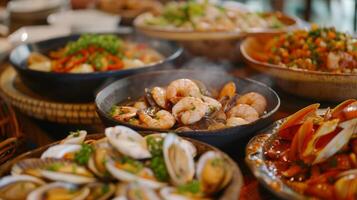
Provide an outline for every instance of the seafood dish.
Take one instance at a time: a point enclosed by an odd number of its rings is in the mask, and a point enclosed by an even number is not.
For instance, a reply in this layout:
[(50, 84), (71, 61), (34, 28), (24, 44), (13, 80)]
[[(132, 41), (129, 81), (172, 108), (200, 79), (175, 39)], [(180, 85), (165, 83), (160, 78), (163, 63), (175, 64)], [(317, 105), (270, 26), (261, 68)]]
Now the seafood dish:
[(290, 199), (299, 199), (309, 197), (316, 199), (334, 199), (339, 200), (356, 199), (357, 193), (357, 100), (351, 99), (343, 102), (332, 109), (318, 110), (320, 104), (313, 104), (302, 109), (280, 122), (272, 129), (273, 133), (258, 136), (249, 143), (247, 149), (247, 161), (254, 174), (273, 191), (280, 196)]
[(48, 56), (42, 54), (38, 52), (32, 52), (29, 56), (27, 61), (29, 69), (47, 72), (68, 73), (84, 73), (101, 72), (135, 68), (152, 65), (161, 61), (163, 57), (160, 53), (146, 45), (147, 44), (133, 42), (124, 40), (115, 35), (99, 35), (89, 34), (87, 35), (83, 35), (76, 40), (67, 43), (64, 47), (54, 51), (51, 51)]
[(160, 1), (156, 0), (101, 0), (97, 2), (97, 7), (103, 11), (104, 11), (115, 14), (119, 14), (122, 19), (126, 24), (130, 24), (135, 18), (137, 16), (145, 12), (158, 13), (159, 13), (162, 8)]
[(213, 130), (249, 124), (254, 122), (266, 113), (267, 101), (264, 96), (256, 92), (251, 92), (244, 94), (238, 94), (236, 90), (236, 86), (234, 82), (227, 82), (220, 91), (210, 91), (202, 82), (194, 80), (182, 78), (173, 81), (164, 87), (158, 86), (144, 89), (145, 95), (137, 100), (133, 99), (113, 106), (110, 114), (114, 119), (134, 125), (154, 129), (174, 129), (178, 131), (205, 130)]
[(146, 13), (142, 25), (176, 31), (248, 31), (257, 28), (277, 29), (286, 26), (282, 20), (281, 22), (276, 15), (272, 15), (265, 13), (252, 12), (246, 11), (241, 8), (220, 2), (198, 1), (189, 1), (185, 2), (171, 2), (165, 5), (165, 6), (160, 14)]
[(357, 74), (357, 40), (351, 35), (337, 31), (333, 28), (323, 28), (313, 25), (311, 30), (298, 30), (278, 36), (266, 42), (262, 52), (252, 53), (253, 59), (286, 68), (297, 70), (318, 71), (332, 73), (350, 73)]
[(199, 149), (199, 144), (171, 133), (150, 134), (144, 137), (137, 132), (124, 126), (118, 126), (105, 129), (105, 135), (97, 139), (86, 139), (87, 132), (83, 130), (72, 132), (64, 139), (46, 149), (38, 159), (33, 157), (17, 160), (10, 168), (10, 175), (5, 176), (0, 179), (0, 199), (52, 200), (57, 199), (65, 200), (69, 199), (83, 200), (98, 199), (103, 200), (112, 199), (119, 200), (128, 199), (139, 200), (143, 199), (158, 200), (189, 199), (214, 199), (227, 198), (225, 190), (234, 184), (230, 191), (236, 197), (242, 182), (238, 169), (231, 159), (224, 154), (206, 145), (206, 150)]

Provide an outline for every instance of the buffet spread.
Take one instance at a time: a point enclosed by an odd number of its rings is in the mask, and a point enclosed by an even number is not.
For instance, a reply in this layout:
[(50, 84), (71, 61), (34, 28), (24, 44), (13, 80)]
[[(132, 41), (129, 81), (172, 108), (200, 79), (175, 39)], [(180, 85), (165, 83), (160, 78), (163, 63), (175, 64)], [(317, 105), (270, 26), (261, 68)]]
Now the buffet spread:
[[(125, 23), (133, 25), (137, 32), (121, 33), (117, 32), (103, 33), (84, 32), (15, 45), (8, 56), (9, 67), (2, 71), (0, 78), (1, 95), (7, 102), (21, 112), (38, 119), (65, 124), (91, 124), (95, 121), (105, 127), (99, 134), (90, 134), (85, 130), (74, 130), (60, 140), (37, 148), (12, 158), (13, 150), (0, 167), (0, 199), (61, 200), (73, 199), (80, 200), (100, 199), (131, 200), (203, 200), (207, 199), (236, 200), (243, 192), (246, 170), (276, 197), (287, 199), (325, 199), (352, 200), (357, 198), (357, 39), (352, 35), (337, 30), (333, 27), (324, 27), (313, 24), (306, 26), (298, 19), (281, 13), (252, 11), (237, 2), (223, 1), (186, 1), (162, 3), (153, 0), (139, 1), (116, 1), (102, 0), (96, 9), (127, 18)], [(277, 87), (270, 87), (257, 78), (251, 80), (249, 76), (236, 76), (222, 68), (215, 70), (200, 67), (187, 69), (180, 67), (180, 61), (200, 55), (212, 59), (224, 60), (228, 57), (210, 57), (215, 50), (234, 54), (228, 62), (244, 61), (248, 67), (270, 78)], [(288, 117), (276, 120), (274, 116), (285, 102), (280, 98), (281, 94), (303, 99), (308, 102), (315, 102), (295, 110)], [(226, 147), (244, 141), (245, 152), (226, 151)], [(243, 154), (245, 161), (231, 158), (236, 154)], [(245, 163), (249, 169), (242, 169)]]

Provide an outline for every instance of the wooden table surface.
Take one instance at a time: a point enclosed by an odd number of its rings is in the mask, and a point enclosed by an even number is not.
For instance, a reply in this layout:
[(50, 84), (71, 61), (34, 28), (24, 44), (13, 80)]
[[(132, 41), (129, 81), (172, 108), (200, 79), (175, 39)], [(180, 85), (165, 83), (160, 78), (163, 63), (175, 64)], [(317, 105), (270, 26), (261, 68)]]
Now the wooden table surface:
[[(248, 77), (263, 82), (272, 87), (279, 95), (281, 99), (281, 104), (280, 108), (273, 118), (276, 120), (285, 117), (306, 106), (315, 102), (312, 100), (302, 99), (290, 94), (285, 93), (276, 88), (273, 81), (267, 76), (253, 71), (244, 64), (243, 63), (235, 64), (230, 64), (227, 62), (209, 62), (204, 59), (194, 59), (179, 65), (188, 68), (192, 68), (206, 70), (225, 70), (238, 77)], [(99, 133), (103, 132), (104, 127), (100, 125), (94, 126), (66, 125), (56, 124), (38, 120), (28, 117), (17, 111), (17, 115), (24, 134), (24, 142), (17, 154), (55, 141), (61, 139), (66, 136), (69, 131), (73, 130), (84, 129), (91, 133)], [(237, 142), (237, 146), (224, 149), (232, 158), (236, 160), (244, 175), (245, 185), (242, 189), (241, 196), (236, 198), (244, 200), (273, 199), (279, 199), (273, 195), (257, 183), (244, 162), (245, 146), (250, 138), (245, 139)], [(334, 106), (323, 102), (322, 106)]]

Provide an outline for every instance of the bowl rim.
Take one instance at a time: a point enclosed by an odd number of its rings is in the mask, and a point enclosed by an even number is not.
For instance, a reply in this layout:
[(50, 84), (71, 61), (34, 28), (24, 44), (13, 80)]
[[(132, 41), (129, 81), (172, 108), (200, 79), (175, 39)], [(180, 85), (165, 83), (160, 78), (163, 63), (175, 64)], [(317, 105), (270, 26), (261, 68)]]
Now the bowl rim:
[[(279, 28), (251, 28), (247, 30), (238, 29), (240, 30), (221, 31), (213, 30), (201, 31), (172, 28), (154, 27), (156, 26), (145, 25), (143, 21), (151, 14), (149, 12), (145, 12), (136, 17), (133, 24), (139, 31), (146, 33), (150, 33), (150, 35), (164, 34), (167, 36), (160, 36), (160, 38), (165, 38), (175, 40), (193, 40), (216, 39), (233, 39), (244, 38), (244, 37), (256, 34), (276, 34), (296, 29), (300, 25), (298, 19), (299, 18), (284, 14), (281, 12), (262, 12), (263, 14), (270, 15), (274, 15), (282, 17), (292, 21), (292, 24), (286, 24), (286, 26)], [(190, 35), (193, 38), (189, 38)]]
[(104, 91), (111, 87), (119, 82), (129, 79), (139, 78), (141, 76), (146, 76), (154, 74), (160, 74), (165, 73), (165, 74), (181, 72), (185, 72), (187, 73), (192, 72), (196, 72), (200, 70), (177, 69), (179, 70), (162, 70), (150, 72), (143, 73), (130, 76), (113, 82), (100, 90), (95, 97), (95, 101), (96, 109), (99, 115), (104, 117), (112, 122), (120, 123), (126, 126), (131, 127), (137, 130), (155, 131), (162, 132), (172, 132), (181, 135), (192, 133), (196, 136), (213, 136), (218, 135), (223, 137), (227, 135), (238, 134), (236, 133), (231, 133), (231, 131), (227, 132), (222, 130), (234, 130), (238, 127), (248, 127), (255, 126), (259, 122), (270, 117), (276, 113), (280, 107), (281, 103), (280, 97), (275, 90), (263, 83), (249, 78), (241, 77), (237, 77), (232, 75), (225, 72), (218, 71), (214, 71), (211, 73), (216, 73), (228, 75), (232, 77), (236, 80), (241, 80), (246, 81), (264, 88), (268, 91), (273, 94), (276, 99), (276, 106), (271, 109), (272, 110), (263, 115), (257, 120), (251, 123), (234, 127), (231, 127), (214, 130), (203, 130), (181, 131), (177, 131), (170, 129), (159, 129), (147, 128), (140, 126), (134, 125), (124, 122), (120, 122), (116, 120), (107, 113), (100, 109), (100, 105), (99, 98), (103, 95)]
[[(278, 70), (294, 73), (299, 74), (305, 74), (307, 73), (318, 76), (334, 76), (353, 77), (357, 77), (357, 74), (347, 73), (335, 73), (319, 71), (315, 71), (298, 69), (294, 69), (281, 66), (260, 61), (257, 60), (250, 56), (250, 55), (247, 51), (250, 42), (255, 40), (259, 37), (249, 37), (251, 38), (247, 38), (241, 43), (240, 48), (240, 50), (242, 54), (244, 59), (249, 63), (251, 63), (255, 65), (259, 65), (259, 68), (273, 69)], [(269, 40), (271, 40), (275, 36), (271, 36), (270, 35)], [(254, 67), (252, 68), (256, 68), (258, 67)]]
[[(199, 145), (207, 148), (211, 150), (219, 153), (227, 160), (233, 171), (232, 181), (227, 186), (222, 194), (223, 196), (219, 197), (219, 200), (226, 200), (227, 196), (233, 193), (239, 195), (244, 184), (243, 176), (240, 168), (237, 162), (236, 162), (227, 154), (221, 150), (209, 144), (191, 138), (179, 136), (191, 142), (196, 147)], [(6, 176), (13, 165), (19, 161), (24, 159), (31, 158), (31, 154), (32, 155), (43, 152), (51, 146), (59, 144), (61, 140), (56, 140), (56, 141), (23, 153), (13, 158), (0, 166), (0, 176)], [(106, 136), (104, 133), (96, 133), (94, 134), (88, 134), (84, 140), (96, 139), (97, 140)], [(155, 132), (149, 131), (138, 131), (142, 134), (148, 135), (155, 134)]]
[[(183, 53), (183, 49), (180, 45), (176, 43), (171, 41), (167, 41), (159, 39), (155, 39), (149, 36), (150, 40), (152, 39), (157, 40), (157, 41), (166, 43), (173, 47), (173, 53), (161, 60), (157, 62), (146, 65), (141, 67), (128, 69), (124, 69), (107, 71), (98, 71), (87, 73), (71, 73), (51, 72), (47, 72), (36, 70), (29, 69), (28, 66), (24, 67), (18, 65), (14, 62), (12, 58), (16, 51), (21, 48), (27, 47), (33, 45), (42, 44), (55, 41), (61, 39), (69, 39), (73, 37), (79, 37), (84, 34), (72, 34), (65, 36), (61, 36), (29, 43), (20, 45), (12, 49), (9, 55), (9, 62), (15, 69), (31, 73), (34, 73), (45, 76), (68, 76), (73, 77), (96, 76), (100, 76), (113, 75), (123, 73), (128, 73), (133, 72), (139, 70), (147, 69), (151, 69), (158, 66), (172, 61), (179, 57)], [(89, 33), (92, 34), (105, 34), (103, 35), (113, 34), (119, 37), (129, 37), (133, 35), (132, 33), (127, 33), (109, 32), (107, 33)], [(135, 33), (134, 36), (135, 38)]]

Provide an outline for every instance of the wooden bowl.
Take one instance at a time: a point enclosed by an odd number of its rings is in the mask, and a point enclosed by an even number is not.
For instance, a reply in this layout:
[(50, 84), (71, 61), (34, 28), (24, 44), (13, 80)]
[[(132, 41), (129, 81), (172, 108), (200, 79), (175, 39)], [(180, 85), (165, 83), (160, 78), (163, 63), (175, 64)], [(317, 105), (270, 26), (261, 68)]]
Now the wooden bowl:
[[(197, 155), (201, 155), (207, 151), (212, 150), (216, 151), (222, 154), (228, 161), (229, 166), (233, 169), (233, 177), (230, 183), (222, 193), (218, 200), (236, 200), (239, 196), (240, 190), (243, 185), (243, 181), (241, 172), (239, 168), (235, 162), (227, 155), (223, 152), (214, 147), (204, 143), (194, 140), (188, 138), (184, 138), (193, 143), (197, 149)], [(60, 142), (54, 142), (56, 143), (49, 144), (36, 149), (32, 151), (30, 151), (18, 156), (12, 160), (6, 163), (0, 167), (0, 177), (4, 176), (10, 173), (11, 168), (13, 165), (21, 160), (29, 158), (39, 158), (44, 151), (50, 147), (59, 143)], [(104, 134), (91, 134), (93, 135), (88, 135), (86, 139), (88, 140), (92, 139), (96, 140), (104, 137)], [(151, 132), (144, 132), (143, 135), (153, 133)]]
[(280, 66), (259, 61), (252, 55), (259, 53), (264, 54), (264, 46), (273, 38), (268, 36), (269, 37), (257, 37), (247, 38), (241, 45), (240, 50), (246, 62), (253, 68), (261, 72), (266, 73), (273, 77), (280, 88), (288, 93), (302, 97), (322, 101), (329, 101), (338, 102), (347, 99), (357, 97), (357, 74), (348, 74), (346, 73), (342, 74), (325, 72), (301, 70), (297, 69), (292, 69)]

